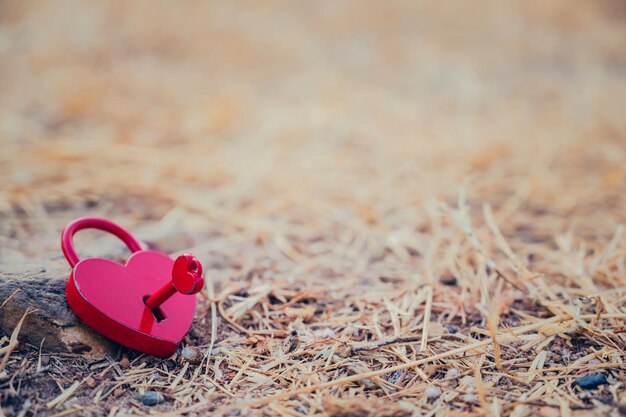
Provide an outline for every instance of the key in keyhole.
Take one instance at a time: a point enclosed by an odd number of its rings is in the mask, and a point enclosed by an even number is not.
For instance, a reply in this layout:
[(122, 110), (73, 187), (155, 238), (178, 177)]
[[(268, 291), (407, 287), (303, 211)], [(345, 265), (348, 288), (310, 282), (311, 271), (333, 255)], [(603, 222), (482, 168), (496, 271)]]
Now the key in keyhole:
[(171, 280), (150, 296), (144, 301), (145, 305), (154, 312), (166, 301), (171, 297), (178, 292), (185, 295), (190, 295), (195, 294), (203, 288), (204, 282), (202, 275), (202, 267), (198, 259), (194, 255), (185, 254), (178, 257), (174, 263)]

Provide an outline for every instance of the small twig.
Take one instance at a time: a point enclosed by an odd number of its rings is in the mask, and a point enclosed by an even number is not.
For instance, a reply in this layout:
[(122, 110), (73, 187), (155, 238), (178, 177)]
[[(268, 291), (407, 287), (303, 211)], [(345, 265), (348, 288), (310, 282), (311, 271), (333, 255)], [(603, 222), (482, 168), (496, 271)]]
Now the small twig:
[(3, 371), (8, 361), (10, 356), (14, 349), (18, 346), (19, 342), (18, 343), (17, 336), (18, 336), (26, 316), (37, 310), (28, 310), (24, 313), (16, 326), (13, 331), (10, 338), (8, 346), (7, 346), (1, 350), (4, 352), (4, 356), (0, 364), (0, 373)]
[(217, 308), (219, 313), (225, 321), (237, 330), (248, 335), (269, 335), (277, 337), (285, 337), (289, 334), (286, 331), (277, 329), (273, 330), (249, 330), (245, 328), (239, 324), (229, 316), (225, 311), (223, 305), (223, 299), (220, 299), (217, 304)]
[(3, 302), (0, 306), (0, 309), (2, 309), (11, 299), (15, 294), (21, 290), (20, 288), (16, 288)]
[(309, 292), (308, 290), (305, 290), (296, 295), (287, 302), (281, 305), (277, 306), (271, 305), (273, 304), (268, 304), (268, 307), (273, 310), (281, 311), (284, 310), (297, 302), (302, 299), (306, 298)]
[(432, 307), (433, 297), (433, 290), (430, 285), (425, 287), (424, 291), (426, 292), (426, 303), (424, 313), (423, 325), (421, 342), (420, 347), (421, 352), (426, 352), (429, 331), (429, 327), (431, 318)]
[(351, 350), (354, 354), (362, 351), (373, 350), (393, 345), (401, 344), (414, 343), (420, 341), (420, 337), (416, 336), (412, 336), (408, 337), (399, 337), (388, 340), (371, 343), (352, 346)]
[(207, 376), (209, 371), (209, 365), (210, 359), (215, 343), (217, 335), (217, 308), (215, 298), (215, 287), (214, 283), (213, 274), (209, 273), (206, 273), (206, 277), (208, 297), (210, 301), (211, 317), (211, 336), (209, 346), (204, 356), (203, 361), (205, 364), (205, 376)]
[(59, 405), (60, 405), (68, 399), (69, 399), (82, 383), (82, 381), (75, 381), (71, 386), (66, 389), (58, 396), (52, 400), (47, 403), (46, 406), (49, 409), (51, 409)]

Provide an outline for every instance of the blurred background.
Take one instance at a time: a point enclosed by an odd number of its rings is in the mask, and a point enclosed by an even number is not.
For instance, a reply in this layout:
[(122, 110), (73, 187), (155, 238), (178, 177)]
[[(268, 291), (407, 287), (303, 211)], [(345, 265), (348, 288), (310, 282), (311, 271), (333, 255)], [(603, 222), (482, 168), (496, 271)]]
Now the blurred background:
[[(2, 333), (16, 335), (22, 313), (35, 306), (41, 326), (22, 329), (18, 337), (40, 348), (14, 354), (2, 374), (4, 412), (66, 415), (83, 406), (94, 415), (140, 413), (136, 395), (151, 386), (168, 393), (162, 410), (211, 412), (213, 406), (255, 396), (264, 399), (277, 388), (294, 389), (413, 360), (428, 352), (435, 355), (486, 335), (485, 322), (508, 329), (572, 310), (577, 313), (624, 312), (626, 193), (626, 0), (298, 1), (44, 1), (0, 0), (0, 278)], [(192, 252), (203, 262), (207, 280), (186, 345), (201, 347), (211, 354), (204, 372), (170, 360), (161, 362), (126, 352), (111, 375), (82, 360), (86, 337), (74, 335), (81, 353), (56, 361), (53, 339), (77, 320), (66, 308), (62, 292), (69, 268), (60, 250), (61, 228), (79, 216), (104, 216), (127, 228), (147, 247), (171, 253)], [(545, 416), (589, 404), (625, 404), (618, 318), (600, 332), (598, 323), (565, 330), (538, 331), (538, 349), (502, 347), (508, 378), (491, 362), (490, 346), (472, 363), (475, 352), (422, 368), (427, 375), (405, 372), (287, 398), (271, 414), (369, 415), (377, 409), (402, 416), (430, 384), (451, 384), (444, 409), (469, 415), (477, 406), (447, 374), (484, 376), (489, 398), (483, 412), (524, 415), (531, 399), (554, 406)], [(74, 241), (80, 257), (127, 258), (123, 243), (101, 232), (84, 231)], [(585, 391), (571, 385), (593, 356), (595, 370), (615, 368), (605, 390)], [(421, 353), (412, 345), (356, 353), (357, 343), (379, 343), (401, 335), (422, 341)], [(424, 397), (414, 415), (427, 414), (442, 404)], [(571, 364), (567, 377), (533, 371)], [(1, 372), (15, 344), (7, 342)]]
[(474, 204), (493, 204), (506, 231), (520, 231), (537, 215), (558, 233), (575, 227), (582, 236), (612, 236), (616, 222), (625, 222), (626, 136), (626, 4), (621, 0), (433, 2), (422, 1), (210, 2), (121, 1), (103, 2), (65, 1), (5, 1), (0, 2), (0, 262), (5, 267), (60, 258), (58, 234), (67, 221), (82, 215), (107, 216), (126, 226), (152, 247), (171, 252), (192, 248), (214, 259), (215, 267), (242, 269), (241, 258), (262, 246), (262, 258), (280, 252), (295, 260), (316, 255), (320, 240), (348, 248), (355, 235), (385, 245), (403, 244), (421, 232), (424, 239), (411, 243), (422, 251), (437, 219), (437, 204), (454, 204), (461, 189)]

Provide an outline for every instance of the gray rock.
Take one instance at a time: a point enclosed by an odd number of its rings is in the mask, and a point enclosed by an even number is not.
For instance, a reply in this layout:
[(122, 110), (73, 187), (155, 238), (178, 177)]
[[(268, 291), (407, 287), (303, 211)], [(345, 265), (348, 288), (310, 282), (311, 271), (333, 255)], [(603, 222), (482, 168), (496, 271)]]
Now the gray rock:
[(592, 374), (576, 379), (574, 383), (584, 389), (592, 389), (596, 388), (600, 385), (608, 384), (607, 377), (603, 374)]
[(187, 346), (181, 350), (181, 355), (184, 360), (192, 364), (197, 364), (201, 362), (203, 358), (202, 350), (194, 346)]
[(425, 396), (429, 399), (436, 399), (442, 395), (442, 391), (439, 387), (435, 386), (428, 386), (424, 392)]
[(164, 397), (163, 396), (160, 392), (156, 391), (148, 391), (144, 394), (139, 396), (139, 398), (144, 405), (149, 406), (153, 406), (161, 403), (165, 401)]

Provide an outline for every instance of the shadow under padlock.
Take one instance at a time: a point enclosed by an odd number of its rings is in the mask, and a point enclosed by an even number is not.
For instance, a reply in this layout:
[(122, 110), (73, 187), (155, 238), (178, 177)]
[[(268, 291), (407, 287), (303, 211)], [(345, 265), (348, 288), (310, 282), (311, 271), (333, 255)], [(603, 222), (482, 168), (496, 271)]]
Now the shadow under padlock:
[[(62, 249), (72, 269), (66, 288), (66, 297), (69, 305), (84, 322), (103, 335), (127, 347), (156, 356), (165, 357), (173, 353), (189, 329), (195, 312), (196, 294), (203, 288), (202, 266), (194, 255), (181, 255), (174, 261), (167, 255), (158, 251), (142, 250), (138, 242), (123, 228), (105, 219), (93, 218), (82, 218), (70, 223), (62, 232)], [(107, 259), (97, 258), (79, 259), (73, 247), (72, 238), (77, 231), (88, 228), (100, 229), (113, 234), (122, 240), (133, 253), (124, 265)]]

